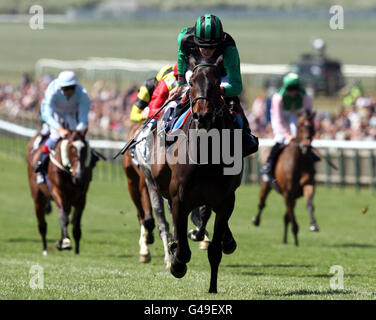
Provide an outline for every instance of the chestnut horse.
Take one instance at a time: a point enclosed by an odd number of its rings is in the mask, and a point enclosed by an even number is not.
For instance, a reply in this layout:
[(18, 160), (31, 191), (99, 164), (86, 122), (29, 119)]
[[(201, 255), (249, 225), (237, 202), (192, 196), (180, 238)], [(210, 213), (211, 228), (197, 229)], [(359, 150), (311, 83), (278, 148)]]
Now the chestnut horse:
[[(292, 140), (283, 150), (280, 155), (275, 166), (274, 175), (285, 201), (286, 211), (284, 218), (284, 233), (283, 242), (287, 244), (287, 236), (288, 224), (292, 222), (292, 230), (294, 237), (296, 246), (298, 246), (298, 226), (294, 211), (296, 200), (303, 195), (306, 199), (307, 208), (310, 214), (311, 231), (318, 231), (318, 227), (314, 215), (314, 209), (313, 200), (315, 189), (315, 182), (314, 178), (315, 172), (311, 148), (311, 144), (314, 134), (314, 128), (313, 119), (316, 113), (298, 114), (298, 124), (297, 137)], [(261, 214), (265, 206), (266, 199), (272, 187), (269, 183), (265, 182), (261, 178), (261, 188), (258, 207), (258, 214), (253, 220), (254, 226), (259, 226), (260, 222)]]
[[(190, 261), (191, 253), (187, 238), (187, 231), (188, 215), (193, 209), (204, 205), (210, 207), (216, 213), (213, 237), (208, 249), (208, 258), (211, 266), (210, 293), (217, 293), (217, 284), (218, 268), (222, 257), (222, 253), (229, 254), (235, 251), (236, 243), (229, 228), (228, 221), (233, 211), (235, 202), (235, 191), (239, 186), (241, 182), (243, 162), (241, 157), (239, 173), (225, 174), (224, 170), (226, 166), (223, 160), (219, 163), (209, 162), (201, 164), (191, 160), (192, 151), (183, 152), (182, 161), (175, 161), (171, 159), (181, 154), (178, 149), (185, 147), (191, 151), (193, 143), (188, 137), (188, 133), (202, 131), (209, 133), (213, 131), (219, 132), (220, 145), (224, 148), (222, 130), (226, 129), (235, 135), (235, 126), (221, 96), (219, 66), (224, 61), (221, 55), (215, 63), (202, 63), (196, 65), (196, 61), (190, 60), (191, 67), (195, 65), (190, 82), (189, 96), (190, 100), (190, 110), (180, 132), (184, 133), (185, 138), (179, 139), (166, 150), (164, 140), (159, 138), (163, 133), (163, 117), (159, 117), (156, 138), (154, 144), (154, 160), (151, 166), (153, 176), (163, 197), (167, 198), (172, 210), (174, 233), (174, 241), (170, 246), (172, 257), (170, 272), (179, 279), (184, 276), (187, 270), (186, 264)], [(240, 141), (231, 141), (231, 147), (241, 146), (241, 135), (237, 135)], [(199, 149), (202, 143), (201, 138), (197, 140)], [(209, 157), (214, 158), (216, 154), (209, 152)]]
[[(163, 200), (158, 191), (150, 171), (147, 159), (144, 159), (145, 153), (148, 150), (152, 151), (151, 148), (147, 149), (146, 143), (153, 139), (152, 133), (148, 130), (147, 137), (141, 136), (142, 141), (136, 145), (134, 151), (133, 160), (130, 149), (125, 153), (123, 159), (123, 166), (127, 179), (129, 192), (133, 202), (137, 210), (137, 214), (141, 229), (139, 243), (140, 247), (139, 256), (139, 261), (143, 263), (147, 263), (151, 261), (150, 251), (148, 245), (154, 242), (153, 230), (155, 226), (153, 215), (153, 210), (157, 217), (158, 230), (164, 246), (166, 270), (170, 269), (170, 258), (168, 248), (168, 243), (171, 239), (171, 235), (169, 231), (169, 225), (166, 219)], [(134, 126), (130, 132), (130, 136), (134, 136), (143, 123)]]
[(67, 139), (60, 140), (56, 146), (55, 151), (51, 151), (48, 167), (48, 178), (47, 184), (39, 185), (36, 182), (36, 175), (34, 169), (42, 151), (43, 142), (35, 150), (34, 142), (39, 136), (39, 134), (32, 138), (27, 147), (28, 179), (38, 222), (38, 227), (42, 238), (43, 248), (43, 254), (47, 256), (47, 243), (46, 239), (47, 227), (45, 216), (48, 211), (50, 199), (55, 202), (59, 215), (62, 232), (61, 238), (56, 244), (57, 249), (62, 250), (72, 249), (72, 245), (68, 233), (69, 214), (73, 205), (74, 211), (72, 219), (73, 229), (73, 235), (75, 242), (75, 253), (79, 254), (79, 243), (81, 236), (81, 218), (86, 202), (86, 196), (92, 176), (92, 166), (90, 160), (90, 152), (88, 144), (85, 139), (87, 128), (83, 131), (74, 131), (69, 133)]

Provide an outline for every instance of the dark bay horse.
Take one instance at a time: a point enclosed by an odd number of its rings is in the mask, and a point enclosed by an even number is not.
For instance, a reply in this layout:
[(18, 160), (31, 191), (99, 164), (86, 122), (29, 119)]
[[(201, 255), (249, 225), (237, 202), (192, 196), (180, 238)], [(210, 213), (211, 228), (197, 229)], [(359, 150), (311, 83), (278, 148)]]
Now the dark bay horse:
[[(280, 155), (275, 166), (274, 175), (285, 201), (286, 211), (284, 218), (284, 233), (283, 242), (287, 244), (287, 234), (288, 224), (292, 222), (292, 230), (294, 237), (296, 246), (298, 246), (298, 226), (294, 212), (296, 200), (303, 195), (306, 199), (307, 208), (310, 214), (310, 222), (312, 227), (318, 228), (314, 215), (314, 209), (313, 200), (315, 189), (315, 182), (314, 178), (315, 172), (313, 158), (311, 152), (311, 144), (314, 134), (314, 127), (313, 120), (315, 113), (309, 114), (305, 113), (303, 114), (298, 114), (298, 126), (297, 137), (292, 140), (283, 150)], [(261, 178), (261, 189), (259, 198), (258, 213), (253, 222), (255, 226), (259, 226), (260, 222), (261, 214), (265, 206), (266, 199), (272, 187), (269, 183), (265, 182)]]
[[(243, 165), (242, 154), (240, 149), (240, 168), (238, 172), (226, 175), (224, 169), (226, 165), (224, 161), (216, 162), (199, 162), (191, 161), (191, 155), (195, 156), (194, 152), (191, 153), (194, 143), (188, 138), (189, 132), (219, 132), (220, 143), (222, 150), (226, 147), (222, 133), (225, 129), (235, 134), (235, 126), (221, 96), (219, 66), (224, 59), (220, 56), (215, 63), (209, 61), (196, 65), (196, 61), (190, 60), (191, 66), (195, 65), (192, 76), (190, 81), (191, 87), (189, 91), (190, 105), (190, 112), (181, 128), (181, 132), (185, 138), (179, 139), (166, 151), (162, 137), (162, 144), (159, 139), (163, 120), (158, 119), (157, 133), (154, 145), (154, 161), (151, 167), (153, 176), (163, 197), (167, 198), (172, 210), (174, 230), (174, 241), (170, 246), (172, 254), (172, 259), (170, 271), (175, 277), (180, 278), (184, 276), (187, 270), (186, 264), (190, 261), (191, 253), (187, 238), (187, 229), (188, 215), (193, 209), (204, 205), (210, 207), (216, 213), (213, 237), (208, 249), (208, 258), (211, 266), (210, 293), (217, 293), (217, 284), (218, 268), (222, 257), (222, 253), (229, 254), (235, 251), (236, 243), (229, 228), (228, 221), (233, 211), (235, 202), (235, 190), (240, 186)], [(232, 139), (229, 147), (241, 146), (241, 133), (235, 143)], [(175, 161), (171, 159), (177, 157), (185, 147), (187, 152), (182, 153), (181, 161)], [(203, 143), (201, 137), (197, 141), (197, 147), (201, 147)], [(209, 158), (215, 158), (214, 152), (209, 152)], [(206, 220), (202, 223), (206, 226)]]
[(92, 166), (90, 160), (90, 152), (88, 144), (85, 139), (87, 128), (83, 131), (75, 131), (71, 132), (66, 139), (59, 141), (54, 151), (51, 151), (48, 169), (48, 179), (49, 187), (45, 184), (39, 186), (36, 182), (36, 175), (34, 169), (42, 151), (43, 142), (36, 150), (33, 146), (35, 140), (39, 135), (32, 138), (27, 147), (28, 179), (37, 217), (39, 231), (41, 235), (43, 244), (43, 254), (47, 256), (47, 243), (46, 239), (47, 225), (45, 217), (50, 199), (55, 202), (59, 215), (62, 232), (61, 238), (56, 244), (57, 249), (62, 250), (69, 250), (73, 248), (68, 233), (69, 215), (72, 207), (74, 207), (74, 211), (72, 219), (73, 229), (73, 235), (75, 242), (75, 253), (79, 254), (79, 243), (81, 236), (81, 218), (86, 202), (86, 196), (92, 176)]
[[(147, 162), (143, 157), (146, 145), (138, 143), (133, 151), (133, 156), (137, 164), (133, 161), (130, 149), (125, 153), (123, 159), (123, 166), (127, 179), (129, 192), (133, 202), (137, 210), (137, 214), (141, 229), (139, 243), (140, 247), (139, 256), (139, 261), (143, 263), (147, 263), (151, 261), (151, 255), (147, 244), (152, 244), (154, 241), (153, 231), (155, 227), (153, 215), (153, 210), (157, 217), (158, 230), (164, 246), (165, 254), (165, 259), (166, 269), (169, 270), (170, 266), (170, 258), (168, 248), (168, 243), (171, 237), (169, 230), (169, 225), (166, 219), (163, 200), (158, 191), (150, 171), (150, 167)], [(132, 128), (129, 136), (134, 136), (137, 130), (141, 127), (143, 123), (139, 123)], [(147, 138), (143, 140), (148, 144), (149, 139), (153, 140), (152, 134)], [(143, 147), (143, 151), (138, 149)]]

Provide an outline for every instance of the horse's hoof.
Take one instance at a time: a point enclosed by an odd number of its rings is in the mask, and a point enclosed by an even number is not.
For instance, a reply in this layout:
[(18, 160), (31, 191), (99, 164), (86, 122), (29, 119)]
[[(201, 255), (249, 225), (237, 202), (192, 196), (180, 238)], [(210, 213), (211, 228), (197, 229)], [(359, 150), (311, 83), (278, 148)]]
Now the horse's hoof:
[(217, 294), (217, 288), (210, 288), (209, 291), (209, 293), (212, 293)]
[(139, 258), (139, 262), (144, 263), (149, 263), (151, 260), (151, 256), (149, 252), (148, 254), (142, 255), (144, 254), (140, 254)]
[(255, 217), (255, 219), (254, 217), (252, 221), (254, 226), (259, 226), (260, 224), (260, 220)]
[(211, 242), (210, 240), (202, 240), (204, 241), (200, 241), (199, 245), (199, 249), (204, 250), (208, 250), (208, 248)]
[(72, 244), (70, 239), (68, 238), (66, 238), (62, 240), (61, 247), (62, 250), (71, 250), (72, 248)]
[(230, 241), (226, 243), (222, 243), (222, 250), (224, 254), (231, 254), (236, 250), (237, 246), (236, 240), (232, 239)]
[(314, 224), (312, 224), (311, 226), (310, 224), (309, 230), (312, 232), (319, 232), (319, 229), (318, 225)]
[(56, 242), (56, 247), (60, 252), (62, 249), (62, 240), (60, 240)]
[(173, 276), (177, 278), (183, 278), (187, 271), (187, 266), (185, 263), (179, 262), (175, 256), (174, 256), (171, 264), (170, 271)]
[(47, 256), (48, 253), (47, 250), (43, 250), (43, 256)]

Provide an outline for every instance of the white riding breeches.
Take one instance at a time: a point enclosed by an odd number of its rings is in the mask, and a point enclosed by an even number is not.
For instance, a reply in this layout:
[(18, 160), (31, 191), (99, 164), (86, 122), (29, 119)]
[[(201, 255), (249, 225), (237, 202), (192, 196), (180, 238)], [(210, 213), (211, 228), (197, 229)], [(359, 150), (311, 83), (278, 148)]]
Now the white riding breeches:
[[(286, 111), (282, 111), (282, 119), (284, 126), (289, 133), (293, 136), (296, 137), (297, 133), (297, 124), (298, 120), (296, 114), (293, 112)], [(285, 139), (285, 135), (281, 132), (277, 130), (276, 129), (272, 122), (274, 137), (275, 142), (278, 143), (284, 144), (286, 143)]]
[[(62, 115), (64, 114), (59, 114), (55, 112), (54, 114), (54, 118), (65, 128), (72, 130), (72, 131), (77, 129), (77, 123), (76, 114), (68, 114)], [(56, 142), (60, 138), (60, 134), (57, 129), (52, 128), (50, 128), (50, 138)]]

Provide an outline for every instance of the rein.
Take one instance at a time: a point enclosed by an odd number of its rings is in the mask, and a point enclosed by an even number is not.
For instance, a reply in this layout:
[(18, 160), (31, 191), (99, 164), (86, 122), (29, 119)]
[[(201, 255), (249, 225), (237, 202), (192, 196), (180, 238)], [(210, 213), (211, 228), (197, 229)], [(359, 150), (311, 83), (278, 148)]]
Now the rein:
[(50, 155), (49, 155), (51, 162), (61, 170), (69, 174), (70, 175), (72, 175), (70, 170), (69, 170), (65, 167), (56, 159), (54, 155), (57, 153), (55, 151), (51, 151)]

